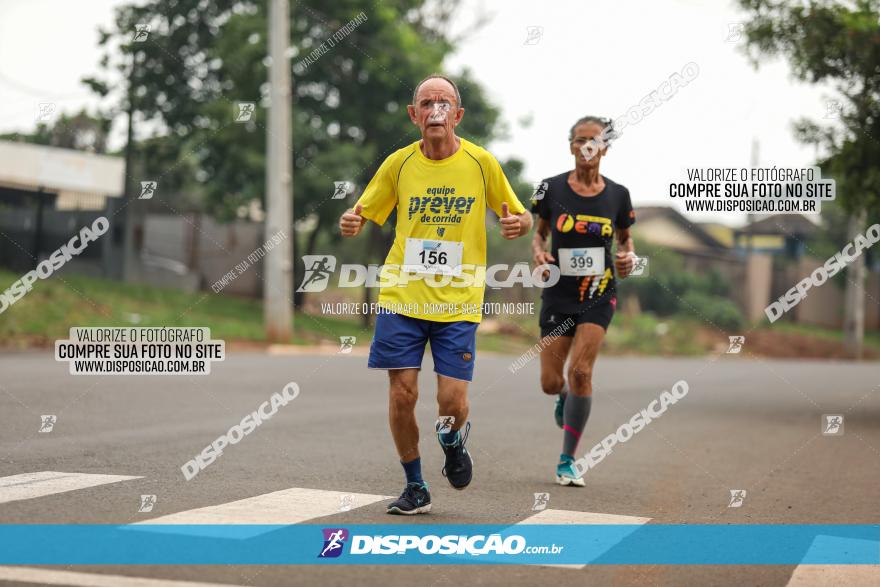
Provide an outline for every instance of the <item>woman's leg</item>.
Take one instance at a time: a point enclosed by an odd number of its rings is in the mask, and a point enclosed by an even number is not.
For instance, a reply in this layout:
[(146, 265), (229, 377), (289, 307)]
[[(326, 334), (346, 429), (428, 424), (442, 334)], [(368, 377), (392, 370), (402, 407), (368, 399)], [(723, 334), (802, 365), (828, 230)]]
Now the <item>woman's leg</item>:
[(559, 336), (554, 339), (542, 350), (540, 355), (541, 365), (541, 387), (544, 393), (550, 395), (557, 395), (562, 391), (565, 385), (564, 370), (565, 362), (572, 344), (573, 337), (569, 336)]
[(563, 432), (564, 436), (562, 454), (574, 458), (574, 454), (590, 413), (592, 389), (592, 379), (593, 367), (606, 331), (601, 326), (591, 323), (585, 323), (577, 326), (568, 369), (568, 383), (570, 391), (565, 403)]

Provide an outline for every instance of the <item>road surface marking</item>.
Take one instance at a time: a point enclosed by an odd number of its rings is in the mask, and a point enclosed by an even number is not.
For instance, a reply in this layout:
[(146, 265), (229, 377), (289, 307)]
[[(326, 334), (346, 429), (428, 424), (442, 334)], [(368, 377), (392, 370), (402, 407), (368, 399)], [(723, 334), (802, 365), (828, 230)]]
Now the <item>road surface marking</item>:
[[(841, 564), (837, 565), (819, 564), (803, 564), (796, 567), (786, 587), (874, 587), (880, 584), (880, 565), (856, 564)], [(846, 537), (819, 535), (813, 541), (803, 560), (816, 560), (824, 552), (848, 552), (852, 554), (861, 553), (880, 557), (880, 542)]]
[(545, 509), (518, 523), (521, 524), (546, 524), (599, 525), (603, 524), (608, 525), (626, 524), (639, 525), (649, 522), (651, 518), (629, 516), (610, 514), (561, 510), (551, 509)]
[(19, 567), (0, 567), (0, 580), (49, 585), (60, 585), (82, 587), (242, 587), (226, 583), (210, 583), (143, 578), (117, 575), (85, 573), (37, 568)]
[(880, 584), (880, 566), (876, 565), (799, 565), (795, 569), (786, 587), (875, 587)]
[(40, 472), (20, 474), (0, 478), (0, 503), (4, 503), (35, 498), (123, 481), (143, 478), (138, 476), (106, 475), (100, 474), (70, 473), (51, 471), (43, 471)]
[[(545, 509), (518, 523), (517, 525), (530, 524), (565, 525), (601, 525), (605, 524), (638, 525), (646, 524), (651, 518), (598, 513), (549, 509)], [(560, 568), (579, 569), (585, 568), (587, 564), (543, 564), (535, 566), (543, 566)]]
[[(156, 526), (172, 524), (192, 525), (292, 525), (316, 518), (342, 513), (343, 502), (348, 504), (352, 510), (394, 497), (388, 496), (302, 488), (290, 488), (253, 497), (212, 506), (197, 508), (138, 522), (130, 526)], [(193, 533), (201, 535), (216, 535), (209, 529), (193, 529)], [(239, 536), (246, 539), (264, 532), (245, 532)], [(155, 528), (142, 528), (153, 530), (162, 530)], [(228, 537), (228, 531), (223, 534)]]

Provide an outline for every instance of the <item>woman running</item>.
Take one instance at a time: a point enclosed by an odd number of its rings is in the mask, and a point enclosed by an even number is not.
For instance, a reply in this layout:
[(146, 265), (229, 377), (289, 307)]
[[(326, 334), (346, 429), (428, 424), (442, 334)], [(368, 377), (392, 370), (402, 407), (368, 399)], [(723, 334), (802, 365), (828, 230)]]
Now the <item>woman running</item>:
[[(629, 192), (625, 187), (601, 175), (599, 169), (601, 160), (607, 151), (606, 137), (612, 129), (610, 119), (588, 116), (578, 120), (570, 130), (570, 151), (574, 158), (575, 168), (545, 180), (535, 195), (532, 210), (538, 217), (533, 249), (535, 265), (558, 264), (561, 275), (556, 284), (543, 290), (539, 323), (542, 338), (550, 336), (541, 354), (541, 385), (544, 393), (557, 396), (555, 411), (556, 424), (563, 429), (562, 451), (556, 472), (556, 482), (562, 485), (584, 486), (584, 481), (574, 465), (576, 450), (590, 412), (593, 368), (599, 349), (616, 307), (615, 268), (618, 278), (625, 278), (633, 270), (634, 248), (629, 229), (635, 220)], [(612, 264), (612, 245), (616, 235), (618, 245)], [(552, 232), (551, 249), (547, 251), (548, 237)], [(563, 372), (568, 358), (568, 371)]]

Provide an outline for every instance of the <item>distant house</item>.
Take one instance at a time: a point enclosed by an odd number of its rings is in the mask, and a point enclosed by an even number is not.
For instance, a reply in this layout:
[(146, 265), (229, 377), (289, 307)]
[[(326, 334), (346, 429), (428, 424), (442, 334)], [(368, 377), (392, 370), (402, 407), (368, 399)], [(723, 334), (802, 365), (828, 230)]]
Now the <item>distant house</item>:
[[(113, 217), (111, 210), (119, 210), (125, 182), (124, 162), (123, 158), (48, 146), (0, 140), (0, 224), (5, 237), (0, 240), (0, 266), (18, 272), (30, 269), (64, 244), (82, 227), (90, 224), (99, 216)], [(110, 234), (94, 246), (90, 246), (66, 266), (77, 271), (101, 275), (110, 275), (121, 271), (121, 249), (122, 233), (120, 223), (114, 217)]]
[(735, 230), (722, 224), (693, 222), (672, 208), (664, 206), (647, 206), (636, 209), (636, 223), (634, 231), (636, 238), (649, 244), (677, 253), (681, 258), (684, 270), (696, 274), (704, 275), (715, 271), (731, 286), (730, 299), (739, 306), (748, 322), (759, 320), (770, 298), (772, 258), (765, 254), (740, 255), (735, 249)]
[(777, 214), (751, 223), (740, 229), (734, 230), (734, 240), (735, 246), (738, 251), (749, 253), (766, 253), (774, 255), (783, 254), (790, 258), (797, 259), (803, 256), (805, 249), (805, 241), (815, 234), (818, 230), (817, 225), (801, 214)]
[(0, 159), (4, 163), (0, 170), (0, 202), (13, 206), (33, 205), (39, 207), (46, 206), (60, 210), (104, 210), (107, 197), (121, 197), (124, 191), (124, 160), (120, 157), (96, 154), (69, 149), (11, 141), (0, 141)]
[(723, 244), (726, 248), (733, 249), (735, 245), (735, 239), (734, 237), (735, 229), (725, 224), (714, 222), (700, 222), (699, 224), (703, 229), (717, 240)]
[(673, 208), (665, 206), (645, 206), (636, 208), (635, 212), (637, 224), (633, 227), (637, 238), (646, 242), (682, 252), (722, 252), (729, 249), (729, 245), (715, 236), (702, 224), (690, 221)]
[[(729, 298), (738, 305), (746, 319), (752, 323), (766, 323), (765, 308), (822, 264), (825, 260), (809, 256), (805, 242), (822, 229), (806, 216), (795, 214), (779, 214), (756, 220), (738, 229), (715, 223), (692, 222), (672, 208), (661, 206), (637, 207), (634, 235), (639, 240), (674, 252), (680, 256), (685, 271), (702, 275), (717, 271), (731, 287)], [(784, 317), (785, 321), (841, 329), (843, 322), (843, 289), (830, 283), (822, 288), (816, 288)], [(866, 280), (865, 321), (867, 329), (880, 329), (880, 307), (876, 302), (880, 294), (880, 273), (870, 272)]]

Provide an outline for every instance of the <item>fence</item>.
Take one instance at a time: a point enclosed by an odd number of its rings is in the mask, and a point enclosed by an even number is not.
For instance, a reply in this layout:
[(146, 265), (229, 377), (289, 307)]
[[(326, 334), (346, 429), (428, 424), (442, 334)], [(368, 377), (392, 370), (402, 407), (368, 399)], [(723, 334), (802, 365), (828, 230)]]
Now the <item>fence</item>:
[[(180, 215), (147, 214), (135, 238), (134, 268), (129, 272), (134, 281), (190, 291), (207, 290), (265, 242), (263, 224), (243, 221), (220, 223), (204, 215), (193, 213)], [(765, 320), (764, 308), (825, 261), (806, 256), (786, 265), (775, 263), (772, 255), (756, 253), (745, 256), (732, 252), (679, 251), (686, 271), (700, 273), (716, 270), (731, 285), (731, 298), (741, 309), (749, 322)], [(0, 265), (16, 272), (25, 272), (64, 243), (83, 226), (89, 225), (100, 215), (112, 215), (112, 208), (105, 211), (62, 211), (46, 208), (41, 211), (24, 207), (6, 207), (0, 214), (0, 229), (8, 238), (0, 239)], [(811, 291), (784, 319), (828, 328), (841, 329), (844, 318), (844, 290), (833, 280)], [(110, 232), (95, 246), (89, 247), (64, 269), (90, 275), (117, 278), (121, 276), (123, 229), (120, 214), (113, 216)], [(262, 295), (262, 261), (258, 261), (223, 287), (223, 293), (257, 298)], [(869, 330), (880, 330), (880, 273), (868, 270), (865, 288), (865, 327)], [(520, 291), (505, 297), (505, 301), (533, 301), (533, 292)], [(488, 292), (487, 298), (497, 298), (497, 292)]]

